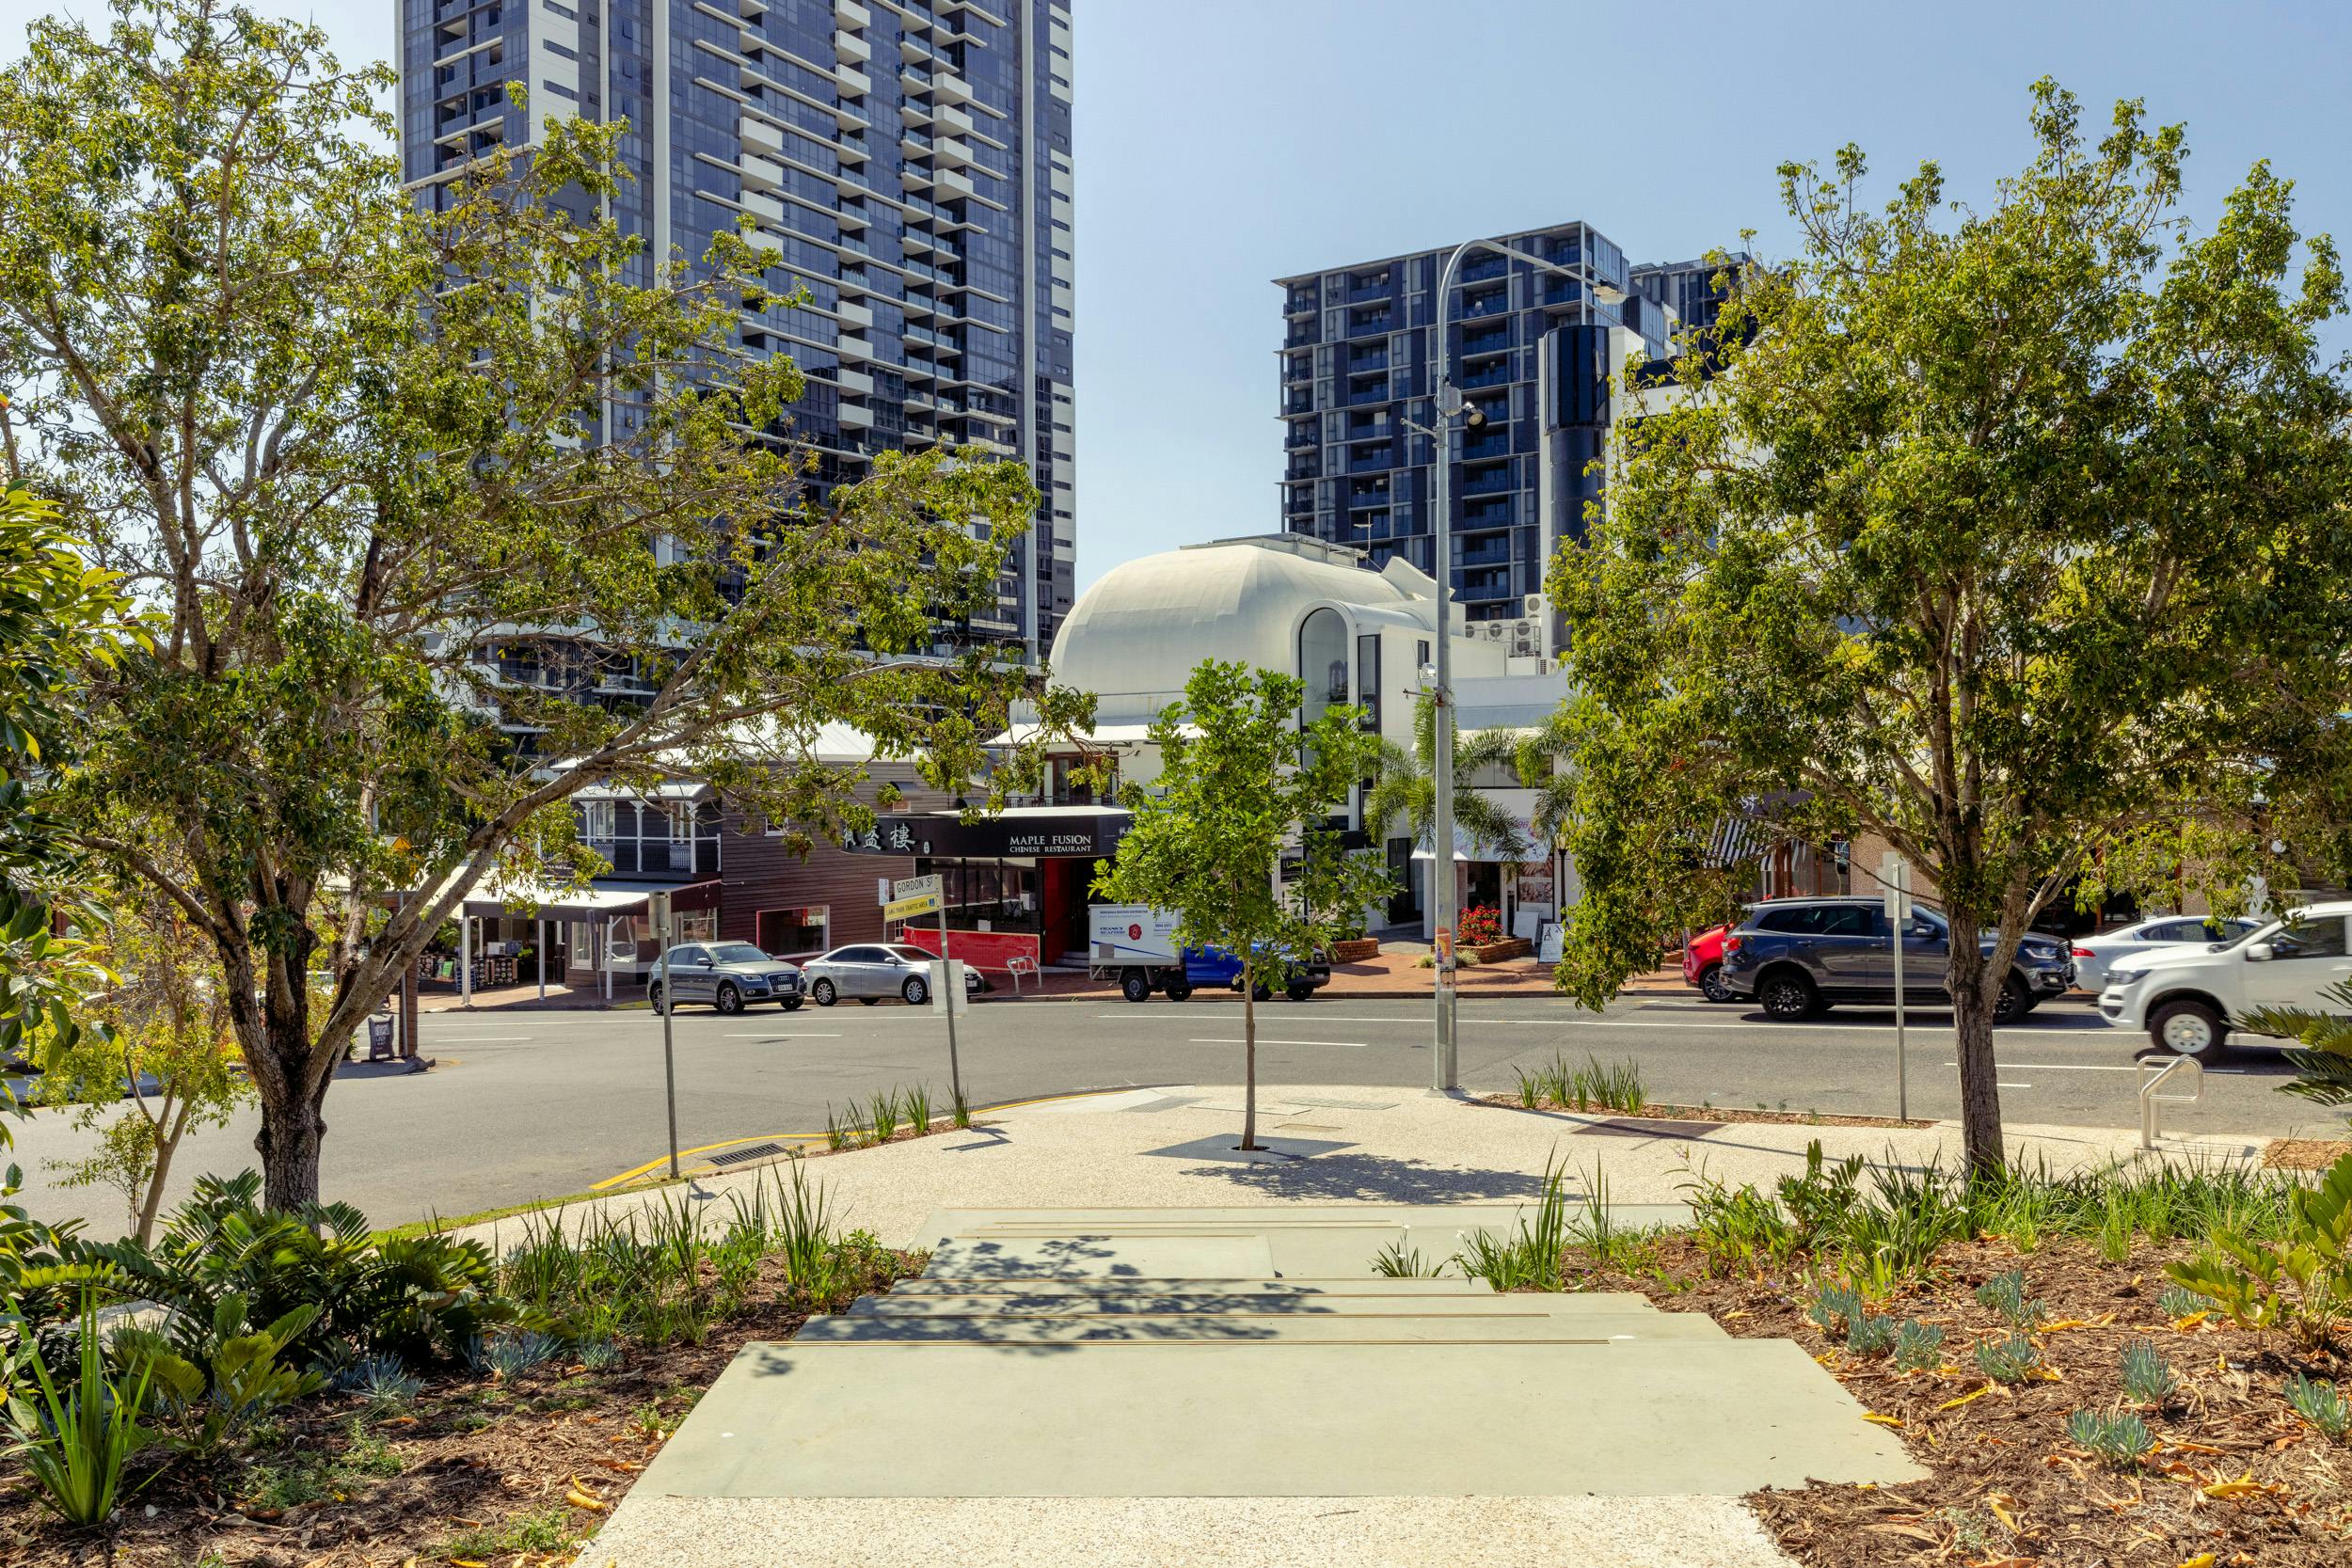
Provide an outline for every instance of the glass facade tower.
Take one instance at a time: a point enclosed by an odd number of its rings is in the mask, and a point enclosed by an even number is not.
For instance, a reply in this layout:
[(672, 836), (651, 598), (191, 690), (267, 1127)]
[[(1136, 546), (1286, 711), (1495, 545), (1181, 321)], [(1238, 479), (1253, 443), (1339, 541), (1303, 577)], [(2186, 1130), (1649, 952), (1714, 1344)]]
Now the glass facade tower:
[[(746, 351), (789, 354), (807, 375), (808, 393), (791, 412), (792, 436), (816, 451), (819, 489), (862, 478), (877, 450), (946, 447), (1028, 462), (1041, 498), (1033, 531), (1001, 581), (996, 619), (973, 623), (974, 635), (1043, 650), (1072, 600), (1074, 558), (1073, 75), (1070, 0), (401, 0), (405, 177), (424, 202), (470, 160), (530, 144), (546, 119), (567, 115), (628, 123), (621, 149), (632, 179), (615, 214), (624, 228), (693, 259), (747, 214), (782, 260), (768, 280), (779, 293), (804, 287), (808, 304), (744, 315), (739, 335)], [(508, 103), (509, 81), (527, 86), (527, 109)]]
[[(1551, 623), (1536, 600), (1557, 541), (1581, 533), (1585, 503), (1598, 497), (1598, 480), (1585, 467), (1601, 452), (1613, 404), (1610, 378), (1631, 353), (1667, 354), (1678, 302), (1640, 282), (1650, 269), (1629, 268), (1622, 248), (1585, 223), (1571, 222), (1502, 237), (1509, 246), (1578, 273), (1573, 277), (1489, 252), (1464, 258), (1447, 314), (1454, 379), (1484, 421), (1458, 436), (1450, 492), (1453, 559), (1446, 566), (1455, 596), (1471, 621)], [(1377, 564), (1397, 556), (1435, 577), (1431, 441), (1404, 423), (1432, 424), (1431, 353), (1437, 283), (1451, 246), (1281, 278), (1285, 327), (1278, 357), (1286, 463), (1280, 487), (1282, 529), (1368, 550)]]

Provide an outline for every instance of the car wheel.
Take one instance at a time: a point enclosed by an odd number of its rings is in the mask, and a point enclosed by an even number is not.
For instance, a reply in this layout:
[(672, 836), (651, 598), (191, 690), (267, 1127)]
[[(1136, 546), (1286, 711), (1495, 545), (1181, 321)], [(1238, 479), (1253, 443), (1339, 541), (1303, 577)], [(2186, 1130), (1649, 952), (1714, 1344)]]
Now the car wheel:
[(648, 999), (653, 1011), (658, 1015), (665, 1012), (665, 989), (659, 981), (649, 987)]
[(803, 1001), (800, 997), (782, 1000), (781, 1006), (783, 1010), (787, 1012), (797, 1011), (803, 1005)]
[(837, 1000), (837, 990), (831, 979), (821, 978), (812, 984), (811, 995), (819, 1006), (828, 1007), (834, 1006)]
[(919, 1006), (925, 1005), (929, 999), (928, 982), (921, 976), (912, 976), (905, 981), (901, 989), (901, 994), (907, 1005)]
[(2029, 993), (2022, 981), (2013, 974), (2005, 978), (1993, 1008), (1992, 1021), (1997, 1025), (2010, 1023), (2022, 1017), (2029, 1005)]
[(1315, 989), (1311, 984), (1301, 982), (1287, 986), (1285, 994), (1292, 1003), (1303, 1003), (1312, 998)]
[(732, 1016), (741, 1014), (744, 1006), (739, 989), (731, 983), (722, 983), (716, 992), (715, 1004), (717, 1011), (723, 1015)]
[(2163, 1003), (2149, 1016), (2149, 1032), (2156, 1046), (2171, 1054), (2191, 1056), (2205, 1066), (2220, 1058), (2227, 1030), (2221, 1017), (2210, 1005), (2188, 997)]
[(1165, 988), (1166, 994), (1171, 1001), (1182, 1002), (1187, 999), (1192, 993), (1194, 989), (1189, 981), (1184, 979), (1177, 979), (1168, 981)]
[(1736, 999), (1725, 982), (1721, 963), (1707, 965), (1698, 977), (1697, 988), (1708, 1002), (1717, 1004), (1727, 1004)]
[(1818, 991), (1808, 977), (1795, 971), (1780, 971), (1767, 976), (1758, 989), (1757, 995), (1767, 1017), (1779, 1022), (1800, 1021), (1813, 1014), (1819, 1006)]
[(1120, 984), (1121, 994), (1127, 1002), (1137, 1004), (1147, 1002), (1152, 994), (1152, 986), (1149, 976), (1141, 971), (1133, 969), (1123, 972)]

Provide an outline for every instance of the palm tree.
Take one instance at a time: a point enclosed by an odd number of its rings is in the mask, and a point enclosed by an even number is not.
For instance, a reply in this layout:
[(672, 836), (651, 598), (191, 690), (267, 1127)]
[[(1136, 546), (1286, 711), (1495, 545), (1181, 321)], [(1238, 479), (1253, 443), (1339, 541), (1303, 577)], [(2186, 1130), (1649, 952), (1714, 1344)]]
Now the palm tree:
[(1529, 821), (1535, 837), (1557, 849), (1563, 847), (1575, 813), (1574, 774), (1557, 764), (1573, 756), (1573, 741), (1565, 713), (1555, 712), (1537, 733), (1518, 737), (1512, 754), (1523, 785), (1536, 792)]
[(2280, 1037), (2295, 1044), (2283, 1053), (2298, 1076), (2277, 1088), (2280, 1091), (2332, 1107), (2352, 1106), (2352, 986), (2335, 985), (2323, 992), (2335, 1009), (2267, 1008), (2249, 1013), (2241, 1022), (2249, 1032)]
[[(1428, 849), (1440, 864), (1450, 860), (1452, 845), (1441, 852), (1433, 841), (1435, 807), (1435, 721), (1433, 705), (1425, 696), (1415, 703), (1413, 748), (1409, 754), (1392, 741), (1382, 741), (1375, 785), (1364, 805), (1365, 827), (1372, 832), (1401, 816), (1408, 819), (1416, 846)], [(1514, 817), (1470, 783), (1480, 770), (1494, 766), (1517, 767), (1521, 736), (1513, 730), (1483, 730), (1464, 739), (1456, 727), (1453, 751), (1454, 811), (1456, 825), (1496, 861), (1523, 862), (1534, 852), (1534, 846)]]

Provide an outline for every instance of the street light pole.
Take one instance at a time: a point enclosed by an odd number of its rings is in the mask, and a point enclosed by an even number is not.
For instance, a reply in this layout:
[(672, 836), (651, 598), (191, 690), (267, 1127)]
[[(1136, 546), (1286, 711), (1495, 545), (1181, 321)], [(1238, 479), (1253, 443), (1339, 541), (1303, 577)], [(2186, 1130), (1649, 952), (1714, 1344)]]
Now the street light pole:
[(1458, 1033), (1454, 789), (1454, 709), (1451, 677), (1453, 601), (1450, 502), (1453, 433), (1466, 407), (1459, 390), (1451, 384), (1450, 294), (1462, 259), (1473, 251), (1491, 251), (1582, 283), (1582, 315), (1589, 324), (1594, 281), (1587, 267), (1562, 265), (1490, 238), (1459, 245), (1450, 253), (1440, 272), (1432, 316), (1431, 374), (1432, 421), (1428, 427), (1405, 422), (1433, 438), (1434, 572), (1438, 586), (1433, 722), (1432, 882), (1435, 895), (1433, 1092), (1453, 1093), (1458, 1089)]

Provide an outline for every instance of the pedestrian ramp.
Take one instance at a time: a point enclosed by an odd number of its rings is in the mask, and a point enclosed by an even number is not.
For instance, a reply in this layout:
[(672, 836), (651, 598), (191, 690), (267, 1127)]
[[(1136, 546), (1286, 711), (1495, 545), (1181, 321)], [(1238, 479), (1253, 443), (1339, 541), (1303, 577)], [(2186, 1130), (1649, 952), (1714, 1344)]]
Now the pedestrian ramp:
[(1709, 1494), (1735, 1497), (1764, 1487), (1899, 1482), (1921, 1476), (1901, 1447), (1793, 1341), (1733, 1338), (1705, 1314), (1662, 1312), (1634, 1292), (1495, 1293), (1483, 1279), (1381, 1276), (1375, 1259), (1402, 1245), (1434, 1268), (1472, 1232), (1515, 1225), (1517, 1206), (1297, 1205), (1273, 1210), (938, 1211), (926, 1227), (931, 1258), (922, 1276), (806, 1324), (794, 1340), (747, 1345), (631, 1490), (630, 1510), (662, 1499), (1543, 1497)]

